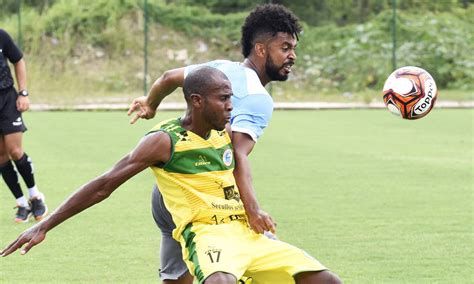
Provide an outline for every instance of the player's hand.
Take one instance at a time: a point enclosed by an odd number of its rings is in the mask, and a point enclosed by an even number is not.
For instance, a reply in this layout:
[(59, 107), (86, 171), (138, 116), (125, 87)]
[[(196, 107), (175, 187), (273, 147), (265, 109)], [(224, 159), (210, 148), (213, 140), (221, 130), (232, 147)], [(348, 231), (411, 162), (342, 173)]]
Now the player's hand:
[[(24, 232), (13, 242), (0, 252), (0, 255), (3, 257), (7, 256), (17, 250), (21, 249), (20, 253), (23, 255), (27, 253), (32, 247), (40, 243), (45, 239), (46, 233), (38, 224), (32, 227)], [(25, 246), (22, 248), (23, 244)]]
[(140, 96), (142, 97), (135, 98), (132, 102), (129, 108), (128, 112), (128, 116), (132, 115), (135, 111), (135, 114), (130, 121), (131, 124), (133, 124), (139, 119), (150, 119), (154, 117), (156, 113), (156, 109), (151, 108), (148, 104), (147, 101), (147, 97), (145, 96)]
[(16, 102), (16, 106), (18, 111), (21, 112), (27, 111), (29, 108), (30, 102), (28, 97), (19, 95)]
[(274, 234), (276, 229), (276, 224), (272, 218), (269, 214), (261, 210), (259, 210), (254, 213), (247, 213), (249, 224), (252, 230), (253, 230), (257, 233), (262, 234), (266, 231), (270, 232)]

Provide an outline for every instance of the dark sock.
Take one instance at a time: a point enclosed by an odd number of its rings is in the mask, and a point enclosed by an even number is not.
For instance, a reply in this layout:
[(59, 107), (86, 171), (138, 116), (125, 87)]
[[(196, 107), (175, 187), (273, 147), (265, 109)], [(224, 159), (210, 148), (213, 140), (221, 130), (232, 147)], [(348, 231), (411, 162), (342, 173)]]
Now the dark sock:
[(20, 186), (17, 173), (14, 169), (12, 162), (10, 160), (4, 164), (0, 164), (0, 173), (2, 176), (5, 182), (16, 199), (17, 199), (23, 196), (23, 193)]
[(33, 172), (32, 160), (28, 157), (26, 153), (24, 153), (24, 154), (19, 160), (15, 161), (14, 160), (17, 169), (18, 171), (22, 177), (28, 188), (31, 188), (35, 186), (35, 182)]

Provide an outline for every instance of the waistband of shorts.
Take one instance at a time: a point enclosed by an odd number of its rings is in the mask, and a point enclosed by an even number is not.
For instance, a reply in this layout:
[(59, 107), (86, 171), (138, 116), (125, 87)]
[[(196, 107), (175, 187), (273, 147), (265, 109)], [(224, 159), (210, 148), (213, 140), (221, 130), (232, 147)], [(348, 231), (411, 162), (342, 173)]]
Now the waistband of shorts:
[(14, 87), (12, 86), (13, 87), (3, 88), (5, 89), (0, 89), (0, 95), (4, 95), (12, 91), (13, 89), (14, 91)]

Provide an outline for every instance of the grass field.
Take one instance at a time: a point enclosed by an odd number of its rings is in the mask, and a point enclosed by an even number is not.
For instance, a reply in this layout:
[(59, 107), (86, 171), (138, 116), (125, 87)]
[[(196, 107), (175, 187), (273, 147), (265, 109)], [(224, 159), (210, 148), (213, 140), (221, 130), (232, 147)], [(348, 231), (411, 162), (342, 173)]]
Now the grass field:
[[(276, 111), (269, 127), (251, 156), (255, 187), (261, 204), (278, 221), (278, 234), (281, 239), (303, 248), (341, 276), (345, 283), (473, 283), (473, 110), (435, 109), (429, 116), (418, 121), (405, 121), (391, 115), (385, 110)], [(0, 283), (157, 283), (159, 234), (150, 215), (151, 172), (144, 172), (118, 189), (109, 199), (61, 225), (49, 233), (46, 241), (22, 257), (18, 253), (0, 260)], [(172, 112), (161, 113), (157, 119), (130, 126), (126, 114), (118, 112), (38, 112), (25, 114), (25, 119), (29, 128), (25, 140), (25, 150), (34, 159), (38, 186), (47, 194), (48, 205), (53, 209), (80, 185), (104, 171), (133, 147), (144, 133), (161, 119), (178, 115)], [(34, 222), (19, 225), (12, 222), (14, 201), (5, 184), (0, 184), (0, 246), (4, 246)]]

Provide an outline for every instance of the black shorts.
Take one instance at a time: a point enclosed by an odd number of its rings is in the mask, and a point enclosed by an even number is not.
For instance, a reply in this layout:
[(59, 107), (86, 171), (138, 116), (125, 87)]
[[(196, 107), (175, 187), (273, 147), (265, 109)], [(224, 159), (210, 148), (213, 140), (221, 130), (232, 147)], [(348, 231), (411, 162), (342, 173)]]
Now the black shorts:
[(5, 135), (18, 132), (25, 132), (27, 129), (23, 121), (21, 112), (17, 110), (16, 103), (18, 94), (14, 88), (9, 88), (11, 89), (0, 92), (0, 135), (4, 136)]

